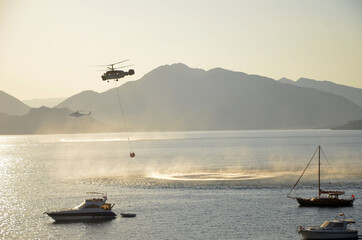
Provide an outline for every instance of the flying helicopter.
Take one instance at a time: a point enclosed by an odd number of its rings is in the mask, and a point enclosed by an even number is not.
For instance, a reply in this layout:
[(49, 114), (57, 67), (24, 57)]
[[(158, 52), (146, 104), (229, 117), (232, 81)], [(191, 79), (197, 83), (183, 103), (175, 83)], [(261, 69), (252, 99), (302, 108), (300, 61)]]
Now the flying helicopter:
[(69, 116), (76, 117), (81, 117), (90, 115), (92, 112), (84, 113), (80, 113), (84, 111), (78, 111), (78, 110), (74, 112), (69, 114)]
[(102, 80), (105, 81), (109, 82), (109, 80), (113, 80), (118, 81), (118, 79), (122, 78), (129, 75), (132, 75), (136, 72), (132, 69), (127, 70), (129, 71), (117, 70), (117, 69), (133, 66), (133, 64), (119, 67), (114, 68), (116, 67), (113, 66), (124, 62), (128, 61), (130, 60), (125, 60), (123, 61), (117, 62), (112, 64), (104, 65), (99, 65), (102, 66), (106, 66), (108, 70), (108, 71), (101, 76)]
[[(108, 70), (101, 76), (102, 80), (105, 81), (109, 82), (109, 80), (112, 80), (117, 81), (121, 78), (126, 77), (124, 76), (134, 75), (135, 73), (136, 72), (132, 69), (127, 70), (129, 71), (117, 70), (118, 69), (133, 66), (133, 64), (119, 67), (115, 67), (113, 66), (124, 62), (129, 61), (129, 59), (111, 64), (105, 65), (100, 65), (95, 67), (106, 66)], [(131, 142), (129, 136), (129, 134), (127, 128), (124, 114), (118, 90), (118, 87), (115, 87), (119, 104), (124, 124), (124, 126), (126, 131), (129, 144), (131, 150), (129, 154), (131, 158), (135, 158), (135, 153), (132, 149)]]

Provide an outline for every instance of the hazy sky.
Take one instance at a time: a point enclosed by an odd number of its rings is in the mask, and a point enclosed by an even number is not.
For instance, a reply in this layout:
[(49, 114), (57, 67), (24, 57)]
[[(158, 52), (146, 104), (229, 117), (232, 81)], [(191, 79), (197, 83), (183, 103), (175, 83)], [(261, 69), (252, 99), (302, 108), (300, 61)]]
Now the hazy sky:
[(279, 79), (285, 77), (295, 80), (304, 77), (320, 80), (326, 80), (355, 87), (362, 88), (362, 1), (304, 0), (253, 0), (249, 1), (233, 0), (130, 0), (124, 1), (106, 0), (0, 0), (0, 89), (22, 100), (36, 98), (68, 97), (84, 90), (104, 91), (116, 85), (101, 81), (101, 72), (89, 66), (111, 63), (127, 59), (133, 64), (136, 74), (124, 80), (136, 80), (160, 65), (182, 62), (189, 66), (206, 70), (217, 67)]

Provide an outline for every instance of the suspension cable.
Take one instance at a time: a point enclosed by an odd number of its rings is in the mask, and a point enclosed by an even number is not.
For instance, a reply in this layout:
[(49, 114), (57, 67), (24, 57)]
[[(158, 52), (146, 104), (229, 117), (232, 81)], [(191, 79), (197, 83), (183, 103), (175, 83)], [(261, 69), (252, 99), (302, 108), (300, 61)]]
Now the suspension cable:
[(128, 131), (126, 122), (123, 109), (118, 90), (118, 86), (115, 80), (114, 82), (116, 87), (115, 88), (117, 94), (117, 98), (119, 103), (121, 113), (123, 120), (124, 125), (127, 136), (129, 147), (131, 152), (133, 152), (132, 146), (131, 143), (129, 136), (129, 132)]

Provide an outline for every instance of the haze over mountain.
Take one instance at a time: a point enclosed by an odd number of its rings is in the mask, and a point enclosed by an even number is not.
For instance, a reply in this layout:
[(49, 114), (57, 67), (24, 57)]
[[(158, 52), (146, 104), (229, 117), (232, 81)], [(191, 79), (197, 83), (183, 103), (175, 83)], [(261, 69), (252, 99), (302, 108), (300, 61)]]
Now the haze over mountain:
[(347, 86), (338, 84), (328, 81), (319, 81), (311, 79), (305, 78), (300, 78), (299, 80), (295, 81), (285, 78), (283, 78), (278, 81), (280, 82), (294, 85), (296, 86), (312, 88), (326, 92), (342, 96), (359, 105), (360, 106), (362, 106), (362, 89)]
[(333, 128), (333, 130), (362, 130), (362, 119), (359, 120), (351, 121), (343, 125), (339, 126)]
[[(126, 119), (128, 128), (135, 131), (156, 130), (219, 130), (313, 128), (331, 127), (343, 124), (351, 120), (362, 119), (362, 108), (344, 97), (310, 88), (300, 87), (281, 83), (270, 78), (217, 68), (208, 71), (190, 68), (183, 64), (175, 64), (158, 67), (137, 81), (128, 82), (118, 88)], [(93, 112), (94, 118), (112, 125), (123, 125), (115, 88), (102, 93), (98, 93), (91, 91), (84, 91), (67, 99), (58, 105), (59, 108), (66, 107), (70, 109), (85, 109)]]
[(65, 100), (67, 98), (49, 98), (47, 99), (38, 99), (22, 100), (22, 102), (33, 108), (38, 108), (42, 106), (49, 107), (53, 107)]
[(115, 130), (101, 124), (90, 116), (82, 117), (73, 117), (69, 116), (70, 110), (65, 108), (61, 109), (55, 108), (40, 107), (42, 108), (32, 108), (26, 115), (20, 116), (10, 116), (0, 112), (0, 134), (45, 134), (68, 133), (102, 132)]
[(5, 113), (11, 115), (21, 115), (26, 114), (29, 110), (31, 108), (16, 98), (0, 90), (0, 113)]

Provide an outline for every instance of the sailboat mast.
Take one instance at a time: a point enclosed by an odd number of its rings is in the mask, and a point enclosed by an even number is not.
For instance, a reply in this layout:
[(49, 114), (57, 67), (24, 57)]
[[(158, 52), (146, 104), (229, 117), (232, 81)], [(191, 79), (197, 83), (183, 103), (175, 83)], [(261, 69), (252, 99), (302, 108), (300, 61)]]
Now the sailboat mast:
[(319, 198), (321, 194), (320, 181), (320, 150), (321, 146), (319, 146), (318, 149), (319, 149), (318, 164), (318, 184), (319, 194), (318, 192), (319, 196), (318, 194)]

